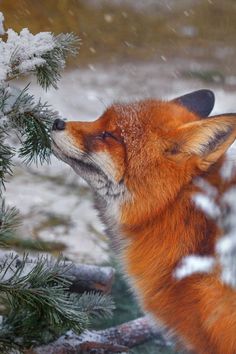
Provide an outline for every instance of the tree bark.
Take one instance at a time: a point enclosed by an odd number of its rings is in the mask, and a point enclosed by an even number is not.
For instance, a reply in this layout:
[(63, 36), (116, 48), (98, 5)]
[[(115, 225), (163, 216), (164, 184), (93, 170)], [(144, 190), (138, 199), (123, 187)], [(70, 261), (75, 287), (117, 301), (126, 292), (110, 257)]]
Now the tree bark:
[(162, 336), (161, 330), (152, 326), (148, 317), (142, 317), (132, 321), (113, 327), (104, 330), (96, 331), (86, 331), (79, 336), (71, 331), (68, 332), (55, 341), (47, 345), (38, 347), (25, 351), (25, 354), (80, 354), (99, 354), (122, 353), (128, 352), (130, 348), (131, 348), (144, 343), (155, 337), (157, 344), (164, 346), (169, 346), (169, 345)]
[(69, 270), (67, 275), (71, 276), (72, 280), (72, 284), (70, 288), (70, 292), (82, 293), (86, 291), (96, 291), (104, 293), (110, 293), (114, 276), (114, 269), (111, 267), (101, 267), (92, 265), (76, 264), (78, 265), (73, 264)]

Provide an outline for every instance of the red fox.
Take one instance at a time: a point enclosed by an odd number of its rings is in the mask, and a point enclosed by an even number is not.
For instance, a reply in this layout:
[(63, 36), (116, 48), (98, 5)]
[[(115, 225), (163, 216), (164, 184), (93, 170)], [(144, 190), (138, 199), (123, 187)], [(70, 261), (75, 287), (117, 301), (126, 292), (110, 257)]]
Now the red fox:
[(174, 275), (176, 268), (183, 258), (189, 255), (215, 256), (215, 244), (221, 233), (217, 223), (196, 206), (192, 198), (199, 188), (194, 181), (199, 176), (222, 192), (225, 185), (220, 173), (226, 151), (236, 138), (236, 114), (225, 114), (207, 118), (214, 106), (214, 94), (208, 90), (199, 90), (170, 101), (150, 99), (132, 103), (114, 104), (104, 112), (100, 118), (92, 122), (67, 122), (57, 119), (54, 123), (52, 131), (52, 142), (55, 155), (73, 168), (77, 174), (87, 181), (94, 193), (96, 207), (118, 256), (143, 309), (166, 328), (172, 331), (187, 352), (203, 354), (236, 354), (236, 290), (220, 281), (219, 269), (208, 273), (195, 273), (178, 280)]

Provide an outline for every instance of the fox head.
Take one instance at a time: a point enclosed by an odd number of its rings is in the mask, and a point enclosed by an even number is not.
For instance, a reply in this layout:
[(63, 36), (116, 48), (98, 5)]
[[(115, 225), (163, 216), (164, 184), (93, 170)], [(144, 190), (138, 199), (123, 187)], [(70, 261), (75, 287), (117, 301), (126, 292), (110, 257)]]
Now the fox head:
[(186, 187), (194, 177), (205, 172), (218, 161), (236, 137), (236, 115), (224, 115), (206, 118), (213, 108), (214, 102), (214, 96), (212, 92), (207, 90), (200, 90), (171, 101), (145, 100), (133, 103), (114, 104), (109, 108), (96, 120), (92, 122), (81, 122), (77, 121), (65, 122), (61, 120), (56, 120), (53, 126), (52, 133), (53, 150), (55, 155), (71, 166), (77, 174), (87, 181), (96, 194), (107, 200), (123, 198), (139, 199), (142, 205), (147, 200), (145, 208), (152, 207), (152, 200), (160, 209), (167, 202), (172, 200), (182, 187)]

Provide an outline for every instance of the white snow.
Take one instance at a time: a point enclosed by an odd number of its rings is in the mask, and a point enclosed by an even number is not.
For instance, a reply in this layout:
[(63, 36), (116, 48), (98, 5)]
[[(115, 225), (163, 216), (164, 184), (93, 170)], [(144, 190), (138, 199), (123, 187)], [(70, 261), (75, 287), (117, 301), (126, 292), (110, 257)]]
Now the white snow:
[(52, 34), (49, 32), (41, 32), (35, 35), (33, 35), (26, 27), (18, 35), (14, 30), (10, 29), (7, 30), (8, 37), (5, 43), (1, 38), (0, 41), (0, 82), (6, 80), (9, 75), (10, 77), (16, 73), (24, 74), (33, 70), (37, 67), (45, 64), (45, 60), (41, 56), (47, 52), (52, 50), (56, 44)]
[(220, 239), (217, 244), (217, 252), (219, 256), (220, 263), (222, 267), (221, 278), (222, 282), (226, 284), (235, 288), (236, 288), (236, 231), (235, 228), (232, 232), (225, 236)]
[(227, 152), (226, 154), (226, 158), (225, 162), (224, 162), (220, 172), (222, 177), (225, 181), (229, 181), (236, 172), (236, 162), (235, 164), (236, 158), (236, 144), (233, 144)]
[(183, 278), (191, 275), (197, 273), (206, 273), (210, 272), (213, 268), (215, 261), (213, 257), (191, 255), (184, 258), (183, 259), (181, 263), (176, 269), (174, 273), (174, 276), (179, 280)]
[(221, 278), (224, 283), (233, 287), (236, 288), (236, 216), (235, 218), (236, 212), (236, 188), (232, 187), (224, 194), (223, 201), (227, 206), (227, 211), (226, 215), (222, 219), (222, 225), (224, 229), (228, 230), (227, 234), (222, 237), (217, 243), (216, 249), (222, 268)]
[(35, 57), (37, 58), (33, 58), (27, 59), (20, 63), (18, 67), (20, 73), (25, 73), (31, 71), (32, 71), (37, 67), (41, 66), (45, 64), (45, 59)]
[(221, 212), (219, 207), (215, 201), (215, 199), (217, 196), (217, 192), (216, 188), (211, 185), (206, 181), (201, 178), (196, 178), (195, 183), (201, 190), (201, 192), (197, 193), (194, 194), (193, 199), (194, 202), (197, 207), (206, 213), (206, 215), (207, 215), (212, 218), (216, 218), (220, 216)]
[(217, 242), (217, 246), (216, 248), (218, 252), (218, 254), (224, 255), (226, 254), (230, 254), (233, 250), (235, 253), (236, 249), (236, 233), (233, 232), (233, 233), (226, 234), (228, 235), (223, 237)]
[(194, 201), (196, 206), (204, 212), (210, 217), (215, 218), (219, 216), (220, 216), (220, 209), (213, 199), (207, 195), (205, 195), (202, 193), (196, 193), (193, 198)]

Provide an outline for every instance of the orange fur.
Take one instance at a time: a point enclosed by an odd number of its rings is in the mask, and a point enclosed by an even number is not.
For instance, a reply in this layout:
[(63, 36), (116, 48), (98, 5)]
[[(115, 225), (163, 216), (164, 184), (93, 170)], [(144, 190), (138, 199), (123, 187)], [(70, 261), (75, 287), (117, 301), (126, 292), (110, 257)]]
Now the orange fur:
[[(119, 223), (120, 237), (124, 243), (121, 253), (124, 269), (130, 278), (144, 309), (149, 312), (177, 335), (188, 350), (201, 354), (236, 354), (236, 292), (221, 282), (217, 271), (209, 274), (194, 274), (181, 280), (176, 280), (173, 274), (181, 259), (189, 254), (206, 255), (214, 255), (216, 239), (221, 235), (218, 226), (194, 205), (192, 198), (199, 188), (192, 182), (197, 175), (214, 185), (222, 194), (233, 182), (224, 182), (220, 176), (220, 169), (224, 159), (223, 154), (236, 138), (236, 117), (223, 116), (204, 120), (176, 103), (150, 100), (137, 103), (111, 106), (97, 121), (88, 123), (68, 122), (66, 126), (66, 134), (73, 140), (73, 144), (81, 150), (96, 153), (101, 151), (107, 153), (111, 159), (116, 172), (117, 181), (123, 180), (131, 196), (123, 201), (119, 209)], [(118, 140), (108, 139), (104, 142), (95, 138), (101, 131), (111, 131)]]

